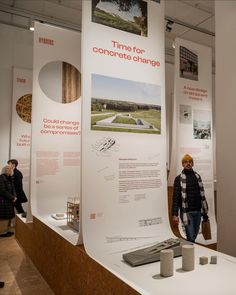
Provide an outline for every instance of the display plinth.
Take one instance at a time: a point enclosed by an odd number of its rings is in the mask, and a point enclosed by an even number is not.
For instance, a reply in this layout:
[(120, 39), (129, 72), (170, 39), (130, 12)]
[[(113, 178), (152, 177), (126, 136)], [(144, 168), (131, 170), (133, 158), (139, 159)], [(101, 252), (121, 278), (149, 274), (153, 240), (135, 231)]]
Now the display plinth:
[(88, 256), (85, 251), (83, 245), (78, 246), (74, 246), (35, 217), (33, 219), (33, 223), (25, 223), (18, 217), (16, 217), (16, 239), (30, 258), (43, 277), (47, 282), (56, 295), (72, 295), (76, 294), (91, 295), (102, 294), (137, 295), (138, 293)]

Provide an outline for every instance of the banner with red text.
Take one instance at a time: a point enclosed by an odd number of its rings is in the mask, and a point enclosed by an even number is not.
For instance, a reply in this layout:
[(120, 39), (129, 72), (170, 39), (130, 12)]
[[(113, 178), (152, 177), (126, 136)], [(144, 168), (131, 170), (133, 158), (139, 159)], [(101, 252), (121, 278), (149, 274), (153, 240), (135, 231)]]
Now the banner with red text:
[[(212, 239), (205, 241), (200, 231), (196, 241), (205, 244), (216, 243), (216, 228), (215, 213), (213, 163), (212, 102), (212, 53), (210, 48), (188, 41), (177, 38), (175, 41), (175, 79), (173, 129), (172, 152), (170, 174), (168, 181), (172, 187), (175, 177), (181, 172), (182, 168), (181, 160), (184, 154), (190, 154), (194, 160), (194, 165), (193, 169), (201, 175), (205, 190), (206, 197), (209, 207), (209, 214), (212, 230)], [(185, 235), (182, 230), (182, 226), (180, 224), (180, 230), (185, 237)]]
[[(17, 159), (19, 164), (18, 165), (18, 169), (22, 172), (23, 176), (23, 188), (26, 195), (29, 200), (29, 191), (30, 157), (31, 133), (31, 121), (32, 99), (32, 70), (15, 68), (13, 70), (13, 87), (12, 106), (11, 129), (10, 159)], [(28, 203), (24, 203), (23, 206), (26, 211), (28, 211)]]
[(80, 54), (80, 33), (38, 23), (35, 24), (34, 41), (33, 103), (32, 122), (32, 151), (31, 158), (32, 162), (31, 177), (31, 188), (32, 210), (32, 214), (51, 227), (61, 235), (74, 244), (78, 241), (79, 221), (80, 176), (81, 114), (81, 77)]
[(83, 221), (83, 235), (86, 252), (118, 276), (139, 290), (144, 289), (150, 290), (150, 294), (154, 294), (153, 285), (146, 274), (137, 269), (134, 276), (122, 261), (122, 254), (135, 248), (159, 242), (172, 236), (169, 225), (167, 201), (166, 164), (165, 96), (164, 26), (164, 2), (154, 1), (130, 1), (124, 2), (106, 1), (83, 1), (82, 36), (83, 107), (82, 158), (82, 199)]

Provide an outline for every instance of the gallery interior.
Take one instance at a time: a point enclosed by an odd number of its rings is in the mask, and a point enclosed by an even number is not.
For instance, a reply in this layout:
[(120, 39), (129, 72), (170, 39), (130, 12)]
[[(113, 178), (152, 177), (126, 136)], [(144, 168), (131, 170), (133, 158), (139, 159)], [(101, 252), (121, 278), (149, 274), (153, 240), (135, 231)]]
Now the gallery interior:
[[(83, 295), (98, 294), (142, 294), (151, 295), (176, 294), (176, 289), (183, 294), (218, 294), (235, 295), (236, 283), (232, 279), (236, 269), (236, 244), (234, 215), (236, 211), (235, 184), (235, 152), (236, 146), (234, 113), (236, 84), (235, 65), (235, 49), (236, 1), (187, 0), (0, 0), (0, 139), (0, 168), (4, 167), (11, 158), (19, 160), (19, 168), (24, 174), (24, 188), (29, 202), (22, 204), (27, 215), (17, 214), (11, 225), (14, 232), (12, 237), (0, 237), (0, 281), (6, 281), (1, 294), (79, 294)], [(212, 236), (206, 239), (201, 231), (194, 245), (194, 254), (190, 244), (182, 242), (186, 232), (181, 224), (173, 225), (171, 213), (174, 179), (182, 171), (181, 159), (185, 153), (194, 157), (194, 169), (202, 175), (209, 208)], [(170, 248), (180, 241), (171, 269), (164, 267), (157, 249)], [(127, 26), (108, 23), (108, 16), (128, 23), (131, 13), (135, 23), (135, 30)], [(188, 262), (184, 262), (184, 255), (195, 255), (195, 265)], [(144, 261), (133, 261), (133, 252), (141, 257), (145, 251)], [(165, 250), (163, 260), (167, 263), (169, 252)], [(147, 251), (152, 251), (151, 259), (147, 260)], [(139, 25), (140, 32), (134, 32)], [(203, 285), (209, 286), (205, 291)]]

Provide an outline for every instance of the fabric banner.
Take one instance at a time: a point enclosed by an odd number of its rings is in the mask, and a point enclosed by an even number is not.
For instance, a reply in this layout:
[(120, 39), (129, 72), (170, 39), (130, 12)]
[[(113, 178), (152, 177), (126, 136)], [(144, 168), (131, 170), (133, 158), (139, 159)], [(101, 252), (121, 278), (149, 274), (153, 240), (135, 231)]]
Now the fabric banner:
[(83, 85), (82, 160), (82, 189), (83, 235), (86, 250), (92, 257), (138, 290), (145, 289), (150, 290), (150, 294), (154, 294), (153, 284), (149, 280), (144, 273), (137, 269), (134, 274), (122, 261), (122, 254), (135, 248), (159, 242), (172, 236), (169, 225), (167, 202), (165, 110), (164, 55), (164, 3), (157, 1), (129, 1), (125, 3), (117, 1), (83, 1), (82, 34)]
[[(32, 70), (27, 69), (13, 68), (13, 87), (12, 106), (11, 129), (11, 137), (10, 154), (10, 158), (18, 160), (18, 169), (22, 172), (23, 176), (23, 187), (27, 197), (29, 200), (29, 184), (30, 156), (31, 134), (31, 121), (32, 99)], [(22, 205), (27, 212), (29, 212), (28, 207), (28, 202)]]
[[(215, 211), (214, 196), (213, 161), (212, 117), (212, 53), (210, 48), (188, 41), (177, 38), (175, 41), (175, 77), (173, 125), (172, 152), (170, 173), (168, 181), (172, 187), (175, 177), (181, 172), (182, 168), (181, 160), (184, 154), (190, 154), (194, 160), (194, 165), (193, 169), (201, 175), (203, 181), (206, 197), (209, 207), (209, 216), (211, 221), (212, 239), (206, 241), (200, 232), (196, 241), (205, 244), (216, 243), (216, 230)], [(185, 236), (182, 230), (182, 226), (180, 224), (180, 230), (183, 236)]]
[(34, 35), (33, 90), (32, 143), (32, 150), (31, 159), (32, 163), (31, 176), (31, 192), (32, 214), (52, 228), (75, 245), (78, 239), (79, 219), (80, 177), (81, 111), (81, 81), (80, 58), (80, 33), (75, 32), (39, 23), (36, 23)]

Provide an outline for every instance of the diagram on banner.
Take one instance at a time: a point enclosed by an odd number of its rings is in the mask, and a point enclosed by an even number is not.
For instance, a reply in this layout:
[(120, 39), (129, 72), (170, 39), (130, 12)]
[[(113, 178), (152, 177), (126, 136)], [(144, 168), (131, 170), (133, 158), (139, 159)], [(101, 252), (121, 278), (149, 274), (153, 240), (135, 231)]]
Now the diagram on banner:
[(198, 56), (195, 52), (191, 51), (187, 48), (183, 46), (180, 46), (180, 68), (179, 66), (180, 72), (180, 77), (183, 78), (198, 81)]
[(91, 129), (98, 131), (111, 131), (126, 132), (160, 134), (161, 132), (161, 111), (160, 86), (156, 85), (121, 79), (105, 76), (93, 74), (92, 77), (92, 88), (91, 111)]
[(119, 146), (116, 142), (115, 138), (110, 137), (108, 136), (109, 137), (104, 137), (98, 140), (97, 141), (92, 147), (92, 150), (95, 151), (98, 156), (111, 156), (113, 152), (118, 152), (119, 148)]
[(194, 139), (211, 139), (211, 115), (210, 111), (202, 110), (194, 110), (193, 115), (193, 133)]
[(192, 107), (189, 105), (184, 105), (180, 104), (180, 123), (185, 124), (191, 124), (192, 122)]
[(48, 63), (41, 68), (39, 75), (39, 84), (42, 90), (47, 97), (52, 100), (56, 102), (64, 104), (71, 103), (75, 101), (80, 98), (81, 94), (81, 74), (76, 67), (73, 66), (73, 65), (63, 61), (53, 61)]
[(17, 100), (16, 107), (16, 111), (18, 115), (23, 121), (27, 123), (31, 123), (31, 119), (32, 105), (32, 94), (26, 94), (22, 96)]
[(102, 0), (104, 1), (96, 0), (92, 0), (92, 21), (96, 23), (100, 24), (131, 33), (147, 37), (148, 31), (147, 5), (147, 2), (140, 0), (130, 0), (126, 1), (112, 0)]

